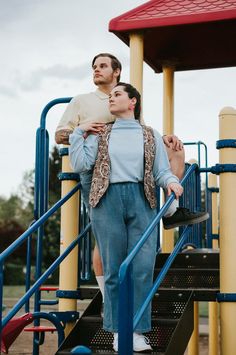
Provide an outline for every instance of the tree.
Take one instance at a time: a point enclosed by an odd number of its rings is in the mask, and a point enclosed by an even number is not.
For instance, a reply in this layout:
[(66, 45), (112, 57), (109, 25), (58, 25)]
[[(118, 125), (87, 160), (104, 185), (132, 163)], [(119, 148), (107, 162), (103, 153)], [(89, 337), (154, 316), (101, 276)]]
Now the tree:
[[(30, 170), (24, 174), (22, 182), (19, 188), (18, 194), (11, 195), (8, 199), (0, 196), (0, 249), (1, 253), (5, 249), (12, 243), (27, 229), (34, 218), (34, 170)], [(46, 222), (44, 227), (43, 250), (43, 268), (47, 268), (55, 259), (59, 255), (60, 245), (60, 209)], [(50, 153), (49, 162), (49, 208), (60, 198), (60, 182), (57, 175), (61, 170), (61, 160), (59, 156), (57, 147), (55, 146)], [(8, 261), (24, 265), (26, 257), (26, 241), (13, 255)], [(34, 237), (32, 261), (34, 259), (35, 253), (35, 239)]]

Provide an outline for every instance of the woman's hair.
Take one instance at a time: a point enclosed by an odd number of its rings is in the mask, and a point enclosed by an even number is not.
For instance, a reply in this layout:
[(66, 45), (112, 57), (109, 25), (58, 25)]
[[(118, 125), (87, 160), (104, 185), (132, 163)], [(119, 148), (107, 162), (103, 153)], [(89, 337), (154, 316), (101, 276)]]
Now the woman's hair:
[[(109, 53), (100, 53), (98, 54), (93, 58), (92, 62), (92, 66), (93, 66), (95, 61), (96, 61), (97, 58), (102, 57), (109, 57), (111, 60), (111, 66), (114, 72), (116, 69), (120, 69), (120, 73), (122, 70), (122, 66), (119, 60), (113, 55)], [(120, 79), (120, 74), (117, 78), (117, 81), (121, 80)]]
[(136, 98), (136, 102), (134, 111), (134, 115), (136, 120), (140, 120), (141, 104), (141, 96), (137, 89), (130, 84), (122, 82), (118, 82), (115, 86), (121, 86), (125, 89), (123, 90), (128, 93), (128, 97), (131, 98), (129, 99)]

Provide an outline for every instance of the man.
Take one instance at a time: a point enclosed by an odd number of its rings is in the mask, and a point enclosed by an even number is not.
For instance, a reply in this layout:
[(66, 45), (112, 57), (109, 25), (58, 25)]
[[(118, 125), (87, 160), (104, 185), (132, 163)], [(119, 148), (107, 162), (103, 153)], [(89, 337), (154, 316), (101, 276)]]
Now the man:
[[(92, 64), (94, 84), (98, 87), (96, 91), (91, 93), (75, 96), (68, 105), (62, 117), (56, 130), (55, 137), (56, 143), (61, 144), (69, 144), (69, 136), (73, 131), (75, 127), (82, 123), (91, 122), (91, 128), (90, 132), (96, 134), (102, 127), (104, 123), (112, 122), (114, 119), (108, 108), (109, 94), (114, 86), (119, 82), (122, 68), (121, 64), (116, 57), (108, 53), (100, 53), (94, 57)], [(167, 135), (163, 137), (171, 167), (172, 172), (181, 180), (184, 172), (184, 151), (182, 142), (174, 135)], [(93, 257), (93, 264), (94, 270), (98, 284), (103, 296), (104, 290), (104, 282), (102, 264), (98, 249), (95, 245)], [(165, 228), (169, 229), (176, 225), (180, 225), (182, 219), (186, 225), (186, 216), (181, 213), (179, 221), (178, 210), (176, 213), (176, 204), (170, 206), (169, 215), (167, 214), (163, 221)], [(88, 208), (88, 199), (91, 177), (81, 174), (82, 192), (85, 202)], [(190, 222), (196, 221), (196, 215), (192, 216), (191, 213), (187, 217)], [(174, 221), (170, 216), (174, 215)]]

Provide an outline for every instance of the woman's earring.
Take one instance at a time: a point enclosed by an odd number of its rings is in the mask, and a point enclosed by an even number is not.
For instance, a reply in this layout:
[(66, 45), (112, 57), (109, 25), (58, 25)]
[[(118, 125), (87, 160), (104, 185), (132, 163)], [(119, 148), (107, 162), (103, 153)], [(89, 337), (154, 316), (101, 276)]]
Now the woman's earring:
[(135, 107), (133, 103), (130, 103), (129, 106), (129, 110), (134, 111), (134, 107)]

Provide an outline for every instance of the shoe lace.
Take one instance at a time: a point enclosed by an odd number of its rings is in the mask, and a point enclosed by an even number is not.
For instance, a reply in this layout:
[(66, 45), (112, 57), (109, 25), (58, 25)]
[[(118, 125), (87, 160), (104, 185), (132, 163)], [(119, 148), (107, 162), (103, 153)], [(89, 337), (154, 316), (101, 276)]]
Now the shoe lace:
[(177, 211), (178, 211), (185, 215), (191, 215), (191, 213), (189, 209), (184, 207), (177, 207)]
[(150, 345), (150, 341), (149, 338), (148, 338), (145, 336), (143, 337), (146, 344), (149, 345)]

